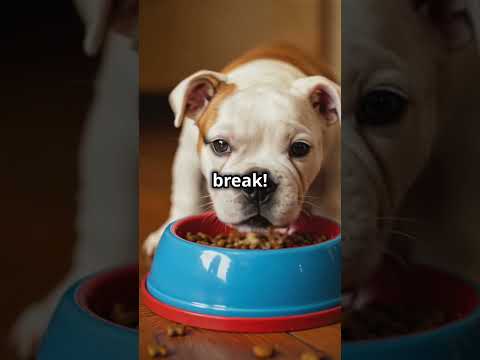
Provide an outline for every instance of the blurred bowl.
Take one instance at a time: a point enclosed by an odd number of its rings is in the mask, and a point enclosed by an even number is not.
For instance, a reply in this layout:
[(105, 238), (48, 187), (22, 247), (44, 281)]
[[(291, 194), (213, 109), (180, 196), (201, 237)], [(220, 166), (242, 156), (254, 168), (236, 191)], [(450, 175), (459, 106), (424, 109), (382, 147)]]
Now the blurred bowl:
[(380, 359), (399, 360), (429, 360), (480, 359), (480, 287), (466, 280), (454, 275), (422, 265), (410, 266), (406, 268), (390, 263), (386, 263), (373, 283), (370, 291), (373, 295), (372, 303), (393, 306), (401, 304), (403, 308), (416, 307), (423, 307), (440, 310), (448, 315), (448, 321), (443, 325), (430, 330), (417, 332), (408, 335), (361, 341), (342, 341), (342, 360)]
[(212, 212), (179, 220), (171, 224), (162, 235), (153, 262), (151, 271), (143, 285), (142, 294), (143, 301), (151, 310), (168, 319), (194, 326), (217, 330), (251, 332), (291, 331), (322, 326), (340, 321), (341, 268), (340, 228), (335, 222), (319, 217), (304, 218), (296, 224), (297, 232), (324, 234), (329, 240), (319, 244), (301, 247), (275, 250), (246, 250), (230, 249), (201, 245), (183, 239), (188, 232), (202, 232), (212, 236), (230, 231), (228, 227), (217, 220)]
[(41, 343), (37, 357), (38, 360), (87, 360), (103, 359), (130, 360), (138, 357), (138, 330), (114, 323), (111, 319), (112, 310), (116, 304), (121, 304), (138, 311), (138, 267), (134, 265), (103, 272), (88, 277), (80, 281), (67, 290), (56, 309)]

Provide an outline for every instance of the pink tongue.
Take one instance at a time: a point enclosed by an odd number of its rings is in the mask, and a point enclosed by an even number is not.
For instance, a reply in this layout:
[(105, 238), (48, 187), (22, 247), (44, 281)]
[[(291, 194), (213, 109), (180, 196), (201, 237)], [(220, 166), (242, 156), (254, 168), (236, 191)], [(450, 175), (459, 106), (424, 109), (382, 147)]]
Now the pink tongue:
[(301, 213), (297, 220), (286, 228), (284, 229), (289, 233), (287, 234), (291, 234), (297, 231), (299, 230), (297, 229), (304, 227), (304, 225), (308, 222), (311, 217), (303, 213)]

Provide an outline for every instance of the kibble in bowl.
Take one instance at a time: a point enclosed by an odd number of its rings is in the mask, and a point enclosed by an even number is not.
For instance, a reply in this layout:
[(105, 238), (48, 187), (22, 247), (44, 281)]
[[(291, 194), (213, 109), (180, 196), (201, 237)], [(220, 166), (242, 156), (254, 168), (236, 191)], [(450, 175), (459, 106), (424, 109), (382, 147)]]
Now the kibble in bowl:
[(345, 313), (342, 320), (342, 340), (349, 341), (376, 340), (413, 334), (436, 329), (458, 318), (458, 314), (450, 314), (446, 310), (439, 308), (433, 308), (429, 306), (418, 306), (412, 305), (371, 303), (365, 306), (361, 309)]
[(314, 245), (327, 241), (327, 237), (325, 234), (305, 233), (295, 232), (290, 234), (285, 231), (277, 230), (271, 227), (267, 232), (263, 233), (248, 232), (244, 233), (233, 230), (227, 233), (221, 233), (214, 236), (201, 232), (193, 233), (188, 231), (184, 239), (202, 245), (233, 249), (252, 250), (271, 250), (291, 248)]
[[(302, 218), (294, 227), (293, 236), (271, 230), (265, 234), (237, 233), (216, 219), (211, 212), (176, 221), (167, 228), (159, 242), (149, 275), (145, 281), (142, 296), (147, 306), (160, 315), (174, 321), (193, 326), (217, 330), (252, 332), (290, 331), (326, 325), (340, 320), (340, 295), (341, 254), (340, 227), (333, 221), (319, 217)], [(291, 291), (293, 283), (296, 291)]]
[(480, 287), (454, 275), (422, 265), (400, 266), (388, 259), (375, 278), (370, 289), (370, 303), (357, 309), (345, 311), (342, 323), (342, 360), (370, 359), (413, 360), (433, 359), (438, 360), (463, 359), (480, 359)]
[(88, 277), (71, 286), (63, 296), (42, 339), (36, 359), (41, 360), (81, 360), (85, 359), (94, 360), (108, 359), (129, 360), (138, 356), (138, 266), (134, 265), (105, 271)]

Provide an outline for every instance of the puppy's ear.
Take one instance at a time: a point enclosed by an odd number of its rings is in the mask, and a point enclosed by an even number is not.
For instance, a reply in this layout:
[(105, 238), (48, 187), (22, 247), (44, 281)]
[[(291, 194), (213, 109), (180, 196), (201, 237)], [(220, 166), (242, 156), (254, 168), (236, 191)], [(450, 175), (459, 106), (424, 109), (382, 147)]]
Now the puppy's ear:
[(171, 107), (175, 114), (175, 119), (174, 123), (175, 127), (181, 127), (185, 117), (197, 121), (216, 93), (220, 85), (226, 82), (227, 78), (224, 74), (216, 72), (203, 70), (196, 73), (187, 78), (177, 85), (177, 87), (170, 93), (169, 100)]
[(133, 38), (136, 36), (136, 29), (138, 13), (138, 0), (74, 0), (74, 3), (85, 25), (84, 51), (89, 55), (94, 55), (98, 53), (103, 43), (106, 33), (111, 29), (117, 32)]
[(328, 79), (322, 76), (312, 76), (296, 80), (292, 85), (291, 91), (296, 95), (308, 99), (311, 105), (322, 117), (326, 119), (328, 126), (338, 121), (341, 122), (341, 90), (340, 86)]
[(452, 49), (462, 48), (474, 41), (480, 51), (480, 1), (476, 0), (410, 0), (416, 11), (427, 17), (430, 22), (440, 31), (448, 46)]

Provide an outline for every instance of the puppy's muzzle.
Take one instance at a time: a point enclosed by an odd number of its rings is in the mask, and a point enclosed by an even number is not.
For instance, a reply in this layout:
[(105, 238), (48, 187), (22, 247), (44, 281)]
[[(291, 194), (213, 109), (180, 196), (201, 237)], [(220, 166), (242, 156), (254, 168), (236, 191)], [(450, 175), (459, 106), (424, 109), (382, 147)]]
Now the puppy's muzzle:
[(267, 182), (266, 187), (250, 187), (242, 188), (241, 191), (245, 196), (248, 200), (250, 202), (255, 205), (259, 206), (269, 201), (275, 192), (278, 187), (278, 185), (272, 178), (271, 174), (267, 170), (263, 169), (256, 169), (249, 172), (249, 175), (253, 174), (254, 172), (262, 175), (266, 173), (267, 175)]

